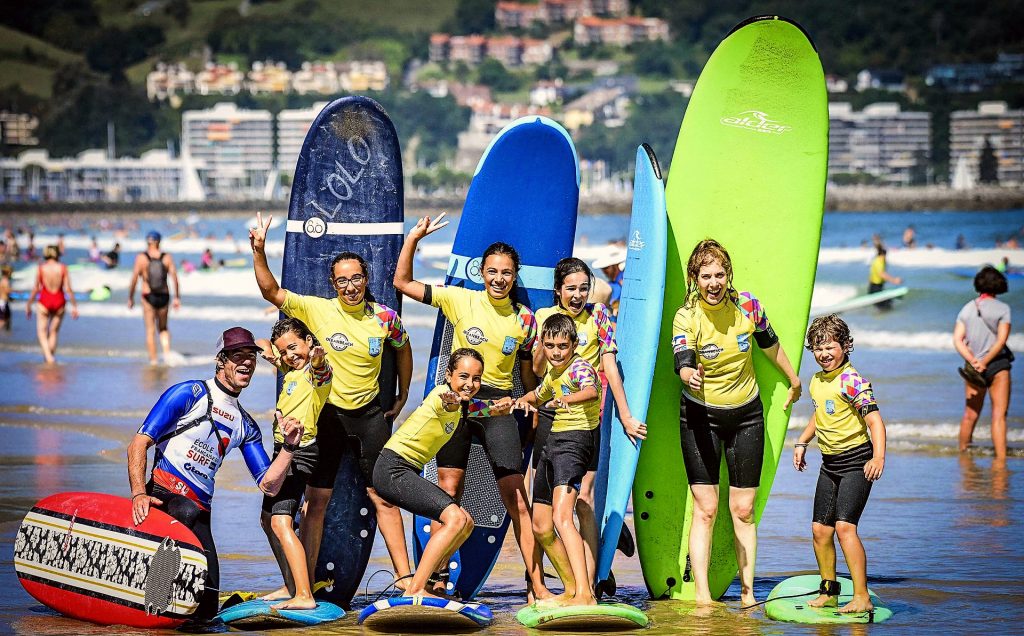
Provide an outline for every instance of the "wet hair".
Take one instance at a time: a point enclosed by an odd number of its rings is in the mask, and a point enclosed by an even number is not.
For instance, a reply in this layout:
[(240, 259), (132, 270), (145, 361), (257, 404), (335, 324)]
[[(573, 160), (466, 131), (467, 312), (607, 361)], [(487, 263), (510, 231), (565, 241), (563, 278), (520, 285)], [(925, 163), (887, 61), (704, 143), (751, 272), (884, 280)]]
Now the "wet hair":
[(271, 333), (271, 341), (272, 343), (282, 336), (287, 333), (293, 333), (299, 338), (304, 340), (307, 336), (312, 338), (313, 346), (319, 346), (320, 343), (304, 322), (296, 318), (287, 317), (277, 321), (273, 327)]
[(877, 255), (880, 256), (886, 256), (887, 252), (887, 249), (880, 243), (876, 245)]
[(578, 337), (576, 327), (573, 319), (564, 314), (556, 313), (547, 318), (542, 325), (541, 334), (541, 339), (563, 337), (567, 338), (570, 342), (574, 343), (578, 341)]
[(684, 306), (693, 304), (699, 296), (698, 280), (701, 267), (717, 261), (721, 264), (726, 274), (728, 292), (733, 292), (733, 270), (730, 256), (723, 246), (713, 238), (706, 238), (695, 245), (689, 257), (686, 268), (686, 275), (687, 285), (684, 300)]
[(360, 254), (350, 251), (343, 251), (334, 257), (329, 267), (329, 277), (332, 287), (334, 287), (334, 268), (339, 262), (347, 260), (353, 260), (357, 262), (361, 268), (362, 274), (366, 277), (364, 298), (367, 302), (376, 302), (374, 297), (369, 288), (369, 280), (370, 280), (367, 261)]
[(57, 245), (49, 245), (44, 248), (44, 259), (48, 259), (57, 260), (59, 257), (59, 249)]
[(810, 325), (807, 332), (805, 346), (807, 350), (811, 351), (816, 347), (831, 341), (837, 342), (846, 355), (853, 351), (853, 341), (848, 324), (835, 313), (815, 318)]
[(560, 290), (564, 283), (565, 278), (570, 275), (577, 273), (585, 273), (589, 283), (593, 288), (594, 278), (592, 271), (586, 263), (580, 259), (575, 257), (568, 257), (560, 260), (556, 265), (554, 272), (554, 276), (553, 295), (555, 304), (561, 307), (561, 297)]
[(506, 243), (498, 241), (492, 244), (485, 249), (481, 259), (481, 272), (488, 257), (492, 255), (501, 255), (509, 257), (513, 262), (515, 272), (515, 276), (508, 297), (512, 299), (513, 303), (518, 304), (517, 293), (518, 295), (518, 274), (521, 267), (521, 260), (519, 255), (514, 247)]
[(981, 294), (997, 295), (1007, 293), (1008, 289), (1008, 283), (1005, 275), (992, 266), (986, 265), (980, 270), (976, 274), (973, 282), (975, 291)]
[(450, 374), (454, 373), (460, 360), (467, 357), (472, 358), (484, 365), (484, 360), (481, 354), (477, 351), (473, 349), (462, 347), (464, 348), (459, 348), (452, 352), (449, 358), (447, 366), (447, 372)]

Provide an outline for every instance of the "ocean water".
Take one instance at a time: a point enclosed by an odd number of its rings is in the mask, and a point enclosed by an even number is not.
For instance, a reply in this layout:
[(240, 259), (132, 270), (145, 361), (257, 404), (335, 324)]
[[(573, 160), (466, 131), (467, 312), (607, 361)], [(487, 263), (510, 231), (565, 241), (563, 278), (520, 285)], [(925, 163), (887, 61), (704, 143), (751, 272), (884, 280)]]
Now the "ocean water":
[[(813, 305), (822, 308), (863, 293), (872, 249), (863, 246), (877, 231), (890, 246), (889, 267), (911, 290), (889, 313), (867, 308), (845, 313), (855, 339), (854, 363), (873, 383), (888, 430), (890, 451), (883, 479), (876, 485), (862, 523), (873, 589), (898, 612), (891, 625), (909, 630), (931, 625), (944, 631), (974, 632), (981, 607), (987, 633), (1013, 632), (1024, 591), (1019, 575), (1024, 556), (1020, 541), (1024, 494), (1024, 409), (1012, 402), (1009, 419), (1011, 459), (997, 463), (985, 454), (989, 438), (985, 413), (976, 433), (977, 454), (959, 458), (954, 449), (964, 393), (950, 334), (958, 311), (974, 294), (964, 272), (1008, 256), (1012, 265), (1024, 265), (1024, 250), (996, 249), (995, 243), (1024, 228), (1024, 211), (998, 212), (835, 213), (826, 215)], [(21, 518), (34, 501), (55, 492), (79, 489), (127, 494), (123, 453), (127, 442), (161, 392), (175, 382), (212, 375), (213, 346), (221, 330), (238, 323), (266, 336), (276, 317), (261, 298), (251, 272), (244, 217), (227, 215), (132, 219), (77, 214), (64, 225), (42, 216), (31, 219), (39, 249), (64, 232), (69, 264), (85, 258), (93, 234), (105, 250), (119, 239), (124, 249), (122, 268), (107, 271), (84, 265), (71, 271), (77, 291), (107, 285), (114, 295), (107, 303), (81, 302), (79, 320), (65, 319), (57, 365), (45, 366), (35, 342), (34, 322), (24, 320), (24, 303), (15, 303), (13, 331), (0, 334), (0, 467), (0, 633), (86, 633), (88, 626), (43, 612), (15, 581), (11, 545)], [(129, 311), (125, 303), (132, 255), (143, 247), (142, 235), (152, 227), (164, 233), (164, 248), (178, 260), (196, 261), (207, 246), (221, 259), (245, 259), (245, 267), (182, 275), (183, 307), (171, 315), (174, 357), (156, 368), (147, 365), (140, 308)], [(276, 586), (278, 575), (258, 526), (259, 496), (239, 462), (228, 462), (219, 480), (214, 519), (225, 589), (262, 589)], [(762, 599), (781, 578), (815, 569), (808, 528), (817, 464), (801, 475), (791, 469), (786, 450), (760, 529), (757, 594)], [(850, 629), (809, 629), (771, 622), (760, 611), (738, 612), (738, 589), (731, 589), (724, 606), (696, 615), (693, 606), (662, 601), (648, 604), (655, 631), (669, 633), (847, 633)], [(513, 545), (508, 543), (483, 598), (501, 614), (489, 633), (522, 633), (511, 612), (522, 603), (521, 563)], [(589, 261), (610, 241), (626, 237), (627, 215), (583, 215), (577, 227), (577, 254)], [(409, 301), (402, 314), (412, 339), (415, 362), (413, 396), (422, 382), (435, 310)], [(442, 279), (458, 217), (449, 227), (421, 243), (415, 270), (424, 281)], [(263, 365), (241, 401), (264, 424), (274, 404), (274, 373)], [(637, 560), (620, 558), (614, 569), (626, 602), (648, 602)], [(1024, 288), (1014, 280), (1003, 298), (1019, 315), (1024, 309)], [(284, 228), (271, 232), (271, 267), (279, 270)], [(806, 422), (811, 406), (806, 398), (794, 407), (792, 435)], [(904, 227), (914, 224), (920, 248), (897, 248)], [(35, 268), (23, 267), (14, 277), (16, 290), (30, 287)], [(386, 555), (378, 544), (368, 573), (389, 567)], [(357, 633), (353, 617), (324, 633)], [(1012, 349), (1024, 352), (1024, 335), (1017, 327), (1009, 340)], [(805, 351), (801, 374), (806, 382), (816, 365)], [(388, 578), (380, 574), (368, 584), (370, 599)], [(5, 216), (0, 223), (27, 226), (29, 219)], [(1024, 365), (1017, 365), (1012, 377), (1019, 393)], [(963, 234), (970, 249), (953, 250), (957, 234)]]

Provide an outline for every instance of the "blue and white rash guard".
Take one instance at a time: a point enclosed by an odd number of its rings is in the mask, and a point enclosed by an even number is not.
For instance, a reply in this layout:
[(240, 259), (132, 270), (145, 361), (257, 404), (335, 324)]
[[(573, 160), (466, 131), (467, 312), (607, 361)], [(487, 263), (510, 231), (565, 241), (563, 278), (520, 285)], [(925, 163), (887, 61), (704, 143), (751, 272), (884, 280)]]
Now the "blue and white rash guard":
[(152, 475), (153, 482), (167, 489), (190, 498), (208, 511), (213, 496), (215, 475), (229, 451), (234, 448), (240, 448), (248, 470), (258, 485), (270, 465), (258, 426), (251, 416), (242, 409), (236, 398), (214, 379), (204, 381), (190, 380), (170, 387), (158, 400), (137, 433), (151, 437), (156, 443), (156, 458)]

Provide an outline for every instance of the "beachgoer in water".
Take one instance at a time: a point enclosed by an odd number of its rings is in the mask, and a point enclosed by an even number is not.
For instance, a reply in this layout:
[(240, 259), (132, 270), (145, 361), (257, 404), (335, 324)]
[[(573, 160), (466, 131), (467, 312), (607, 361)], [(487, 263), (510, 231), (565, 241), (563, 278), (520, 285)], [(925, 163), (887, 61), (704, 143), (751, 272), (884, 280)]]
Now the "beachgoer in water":
[(10, 306), (10, 295), (12, 288), (11, 281), (13, 273), (13, 268), (5, 264), (0, 267), (0, 329), (7, 331), (11, 331), (11, 322), (12, 314)]
[(78, 319), (77, 302), (72, 289), (70, 275), (65, 264), (59, 262), (59, 253), (56, 245), (49, 245), (44, 250), (44, 262), (39, 265), (36, 280), (26, 306), (26, 316), (31, 318), (33, 305), (38, 297), (36, 306), (37, 316), (37, 336), (46, 363), (54, 363), (58, 342), (58, 335), (65, 313), (66, 303), (70, 301), (72, 308), (72, 318)]
[(214, 264), (214, 257), (211, 248), (206, 248), (201, 256), (200, 265), (200, 269), (204, 270), (208, 270), (212, 268)]
[[(169, 306), (173, 303), (174, 310), (180, 309), (180, 288), (174, 261), (171, 255), (160, 250), (161, 235), (155, 231), (151, 231), (146, 235), (147, 249), (136, 256), (128, 293), (128, 308), (133, 309), (136, 283), (141, 277), (142, 283), (142, 298), (143, 316), (146, 332), (146, 343), (150, 364), (157, 364), (156, 336), (158, 334), (166, 364), (171, 350), (171, 337), (168, 327)], [(168, 278), (173, 284), (174, 297), (172, 302)]]
[(794, 444), (793, 466), (800, 472), (806, 469), (805, 454), (810, 440), (816, 437), (823, 456), (814, 499), (812, 529), (814, 550), (821, 578), (818, 597), (807, 602), (812, 607), (837, 607), (840, 587), (836, 574), (836, 554), (834, 538), (837, 534), (853, 582), (854, 592), (852, 600), (839, 609), (839, 613), (867, 612), (873, 609), (867, 586), (867, 561), (864, 547), (858, 533), (858, 525), (873, 483), (881, 477), (885, 465), (886, 431), (870, 384), (851, 364), (849, 354), (853, 348), (853, 339), (845, 322), (836, 314), (815, 318), (808, 330), (805, 343), (822, 370), (814, 375), (808, 387), (814, 409), (811, 419)]
[(686, 269), (687, 287), (684, 303), (674, 316), (672, 342), (676, 371), (683, 385), (680, 407), (680, 428), (683, 460), (694, 503), (689, 539), (689, 551), (698, 604), (712, 603), (708, 577), (712, 532), (718, 512), (720, 467), (724, 450), (729, 478), (729, 507), (734, 527), (734, 544), (740, 576), (742, 605), (754, 604), (753, 580), (757, 535), (753, 509), (762, 470), (764, 447), (764, 414), (753, 363), (753, 341), (789, 382), (788, 396), (781, 408), (788, 409), (801, 396), (802, 385), (777, 337), (759, 300), (751, 292), (734, 290), (731, 259), (725, 249), (713, 238), (700, 241), (691, 252)]
[[(887, 251), (885, 247), (879, 244), (876, 249), (876, 256), (872, 259), (869, 270), (868, 289), (868, 294), (873, 294), (883, 291), (886, 282), (896, 285), (902, 284), (901, 278), (889, 274), (887, 270), (887, 263), (886, 259)], [(891, 300), (876, 303), (878, 308), (883, 310), (891, 308), (892, 304)]]
[(979, 295), (960, 310), (955, 323), (953, 340), (954, 346), (966, 363), (959, 371), (965, 382), (965, 409), (960, 423), (959, 448), (962, 453), (971, 445), (973, 433), (988, 393), (992, 408), (991, 434), (996, 457), (1005, 458), (1007, 451), (1007, 426), (1006, 419), (1011, 391), (1011, 369), (1014, 356), (1006, 344), (1011, 331), (1011, 310), (1009, 305), (997, 299), (997, 295), (1006, 293), (1008, 289), (1007, 278), (992, 266), (985, 266), (974, 277), (974, 288)]
[(420, 475), (424, 467), (453, 435), (464, 417), (480, 418), (507, 414), (512, 405), (511, 397), (492, 402), (474, 399), (480, 388), (484, 362), (480, 352), (462, 347), (451, 354), (445, 374), (445, 382), (436, 386), (386, 443), (375, 466), (373, 483), (380, 496), (391, 503), (414, 514), (434, 520), (438, 524), (431, 532), (416, 569), (405, 589), (405, 596), (437, 596), (427, 589), (432, 574), (440, 568), (473, 532), (473, 518), (451, 495)]
[(95, 263), (100, 263), (102, 260), (101, 250), (100, 249), (97, 240), (95, 236), (91, 237), (91, 241), (88, 254), (89, 254), (89, 261)]
[[(360, 469), (366, 481), (367, 493), (374, 505), (379, 528), (387, 546), (397, 577), (403, 577), (411, 572), (401, 511), (378, 495), (372, 485), (374, 464), (391, 433), (391, 425), (407, 401), (413, 362), (408, 336), (396, 311), (369, 298), (370, 271), (367, 262), (357, 253), (343, 252), (336, 256), (327, 272), (338, 295), (332, 299), (300, 294), (281, 288), (270, 270), (266, 255), (266, 234), (272, 220), (257, 213), (258, 227), (250, 230), (255, 275), (263, 297), (286, 315), (303, 321), (320, 341), (328, 344), (327, 357), (334, 371), (330, 396), (317, 422), (318, 461), (306, 490), (306, 509), (300, 530), (307, 553), (310, 571), (314, 571), (324, 530), (324, 518), (345, 446), (355, 443)], [(384, 410), (380, 393), (380, 378), (383, 348), (386, 344), (395, 351), (398, 374), (398, 394), (389, 410)]]
[(902, 236), (902, 243), (905, 248), (911, 249), (916, 247), (916, 231), (913, 225), (908, 225), (905, 229)]
[(119, 263), (121, 246), (120, 243), (115, 243), (112, 250), (102, 255), (101, 259), (102, 263), (106, 269), (114, 269), (118, 267)]
[[(190, 380), (171, 386), (160, 398), (128, 446), (128, 471), (135, 525), (142, 524), (152, 507), (162, 510), (190, 529), (199, 540), (206, 554), (208, 573), (195, 618), (207, 621), (215, 616), (219, 606), (219, 562), (211, 528), (212, 501), (216, 475), (229, 451), (239, 447), (252, 478), (265, 495), (275, 496), (281, 489), (303, 434), (303, 426), (299, 420), (287, 417), (278, 422), (283, 434), (281, 449), (272, 462), (265, 453), (258, 424), (240, 405), (238, 397), (251, 381), (257, 362), (259, 348), (249, 330), (234, 326), (224, 332), (219, 343), (214, 377), (207, 380)], [(156, 446), (153, 470), (148, 480), (146, 476), (148, 448)], [(191, 466), (194, 462), (204, 467), (200, 473)]]

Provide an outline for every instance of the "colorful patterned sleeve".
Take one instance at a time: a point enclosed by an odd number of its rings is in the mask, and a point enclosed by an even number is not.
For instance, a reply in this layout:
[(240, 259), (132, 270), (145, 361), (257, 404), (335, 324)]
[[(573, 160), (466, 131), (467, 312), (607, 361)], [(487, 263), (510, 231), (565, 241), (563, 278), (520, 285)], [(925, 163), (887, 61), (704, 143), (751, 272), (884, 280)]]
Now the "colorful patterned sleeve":
[(408, 342), (408, 335), (397, 312), (385, 305), (377, 304), (375, 314), (378, 320), (387, 333), (387, 340), (393, 347), (398, 348), (405, 346)]
[(520, 306), (519, 313), (519, 317), (524, 333), (524, 338), (520, 348), (520, 352), (527, 355), (522, 357), (530, 357), (536, 344), (538, 332), (536, 316), (528, 307)]
[(307, 376), (311, 385), (315, 388), (323, 387), (331, 383), (333, 376), (333, 371), (329, 362), (325, 358), (323, 367), (318, 369), (309, 365), (309, 372)]
[(848, 402), (864, 417), (870, 413), (879, 410), (874, 396), (872, 387), (869, 381), (865, 379), (856, 371), (841, 374), (840, 384), (841, 397)]
[(751, 292), (740, 291), (734, 299), (741, 312), (754, 324), (755, 329), (754, 338), (760, 348), (765, 349), (770, 347), (777, 343), (778, 339), (768, 319), (763, 306), (757, 298)]
[(600, 382), (597, 372), (591, 364), (582, 358), (575, 361), (569, 370), (570, 380), (576, 387), (578, 391), (591, 386), (600, 387)]
[(606, 305), (598, 303), (594, 305), (593, 318), (594, 318), (600, 345), (600, 354), (611, 353), (618, 353), (617, 344), (615, 340), (615, 324), (612, 319), (610, 311)]
[(471, 418), (490, 417), (493, 404), (491, 401), (487, 401), (475, 399), (471, 399), (467, 406), (466, 413), (466, 417)]

